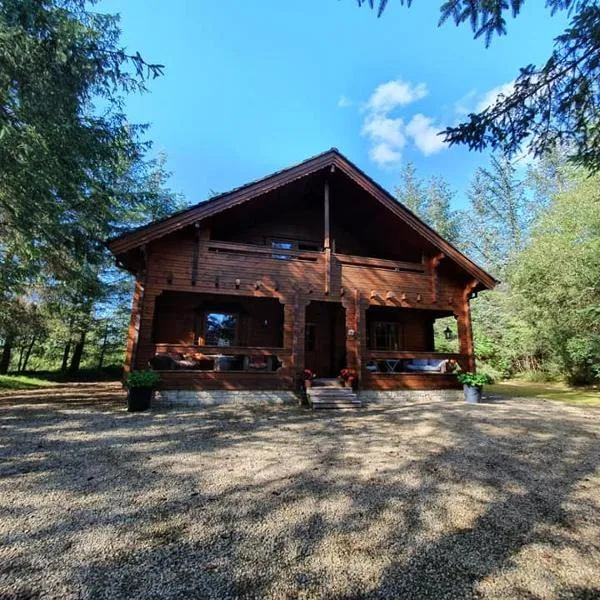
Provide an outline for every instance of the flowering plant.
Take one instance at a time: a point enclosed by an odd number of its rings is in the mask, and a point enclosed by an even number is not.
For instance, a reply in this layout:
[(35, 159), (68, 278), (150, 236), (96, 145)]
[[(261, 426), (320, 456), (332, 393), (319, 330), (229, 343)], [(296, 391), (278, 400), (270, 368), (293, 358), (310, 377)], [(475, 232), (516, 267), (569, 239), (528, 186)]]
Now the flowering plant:
[(355, 369), (345, 368), (340, 372), (339, 379), (344, 382), (350, 381), (357, 378), (357, 374)]
[(302, 376), (304, 381), (307, 381), (312, 380), (316, 378), (316, 373), (315, 373), (309, 369), (304, 369), (303, 374)]

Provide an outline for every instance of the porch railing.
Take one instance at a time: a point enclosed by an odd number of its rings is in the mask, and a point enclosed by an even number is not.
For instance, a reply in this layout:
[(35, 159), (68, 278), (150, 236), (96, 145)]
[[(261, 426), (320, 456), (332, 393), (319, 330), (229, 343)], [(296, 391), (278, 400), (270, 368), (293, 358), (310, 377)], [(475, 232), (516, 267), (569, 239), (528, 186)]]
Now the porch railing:
[(425, 265), (423, 261), (418, 263), (414, 262), (398, 261), (361, 256), (334, 253), (335, 258), (343, 265), (369, 267), (373, 269), (379, 269), (391, 271), (408, 271), (421, 273), (425, 272)]
[(316, 262), (323, 256), (322, 252), (316, 251), (296, 250), (292, 249), (272, 248), (266, 246), (262, 246), (233, 242), (210, 241), (206, 243), (206, 247), (209, 253), (220, 253), (240, 255), (262, 258), (271, 258), (275, 260), (298, 260), (312, 262)]
[(281, 347), (212, 346), (160, 343), (154, 345), (155, 356), (179, 354), (183, 359), (173, 359), (171, 370), (226, 371), (237, 371), (261, 373), (275, 373), (288, 366), (291, 358), (291, 352)]

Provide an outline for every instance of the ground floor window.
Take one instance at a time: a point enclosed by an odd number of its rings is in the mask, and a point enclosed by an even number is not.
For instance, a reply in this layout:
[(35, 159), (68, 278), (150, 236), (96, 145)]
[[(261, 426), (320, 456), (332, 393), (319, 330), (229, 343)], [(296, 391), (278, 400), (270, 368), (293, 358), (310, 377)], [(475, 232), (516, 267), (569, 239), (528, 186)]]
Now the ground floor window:
[(400, 346), (400, 323), (396, 322), (389, 322), (375, 321), (372, 325), (371, 339), (372, 341), (372, 348), (376, 350), (388, 351), (391, 350), (399, 350)]
[(231, 346), (236, 344), (238, 317), (237, 313), (206, 312), (205, 331), (205, 336), (206, 344), (212, 346)]

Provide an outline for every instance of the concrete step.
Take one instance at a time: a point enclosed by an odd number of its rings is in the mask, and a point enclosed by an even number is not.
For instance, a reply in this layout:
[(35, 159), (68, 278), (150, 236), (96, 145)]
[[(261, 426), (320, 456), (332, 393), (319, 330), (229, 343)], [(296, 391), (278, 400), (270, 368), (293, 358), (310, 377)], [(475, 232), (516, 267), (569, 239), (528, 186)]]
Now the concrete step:
[(322, 388), (314, 388), (309, 391), (310, 395), (317, 396), (325, 396), (329, 395), (344, 396), (356, 396), (355, 392), (350, 388), (341, 388), (326, 387)]
[(361, 401), (350, 401), (332, 400), (330, 401), (314, 401), (311, 403), (314, 410), (321, 409), (354, 409), (363, 407)]
[(314, 409), (337, 408), (358, 408), (362, 407), (362, 403), (357, 395), (351, 388), (333, 387), (323, 387), (319, 388), (312, 388), (308, 394), (310, 403)]
[(328, 387), (339, 388), (343, 388), (338, 378), (317, 378), (312, 381), (312, 387), (315, 388), (320, 387), (318, 388)]

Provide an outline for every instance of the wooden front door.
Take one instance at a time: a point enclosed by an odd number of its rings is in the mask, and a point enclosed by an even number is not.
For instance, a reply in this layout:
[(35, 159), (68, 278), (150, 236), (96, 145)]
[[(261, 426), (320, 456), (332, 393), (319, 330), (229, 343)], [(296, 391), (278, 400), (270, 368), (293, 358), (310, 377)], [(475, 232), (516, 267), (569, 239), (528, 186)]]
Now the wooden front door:
[(341, 369), (345, 367), (345, 312), (341, 304), (333, 302), (311, 302), (306, 309), (305, 344), (305, 367), (316, 373), (318, 377), (337, 377)]

